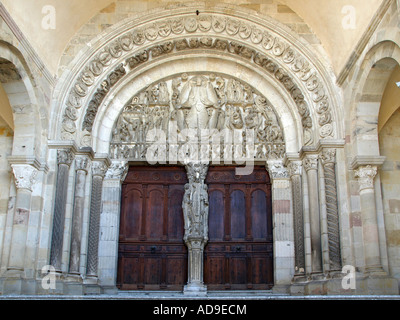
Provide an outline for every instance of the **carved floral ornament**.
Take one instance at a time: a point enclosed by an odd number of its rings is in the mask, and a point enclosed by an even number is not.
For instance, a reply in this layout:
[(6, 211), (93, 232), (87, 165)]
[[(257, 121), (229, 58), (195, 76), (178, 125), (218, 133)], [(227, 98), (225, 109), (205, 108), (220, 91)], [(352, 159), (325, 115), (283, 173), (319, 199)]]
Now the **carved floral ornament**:
[[(130, 29), (101, 48), (85, 66), (74, 83), (66, 99), (62, 127), (62, 140), (76, 140), (78, 130), (83, 130), (82, 145), (91, 145), (91, 130), (98, 110), (105, 97), (112, 87), (118, 83), (123, 77), (140, 65), (162, 55), (196, 49), (212, 50), (238, 56), (249, 61), (271, 73), (283, 86), (292, 97), (297, 106), (304, 127), (304, 145), (310, 145), (314, 142), (312, 133), (313, 127), (309, 102), (318, 115), (319, 134), (321, 138), (334, 137), (333, 122), (331, 108), (326, 89), (317, 71), (309, 61), (290, 43), (282, 37), (260, 25), (241, 20), (237, 18), (214, 14), (214, 15), (189, 16), (151, 22), (141, 27)], [(82, 128), (78, 128), (78, 119), (84, 117)], [(296, 83), (302, 84), (304, 92)], [(80, 111), (84, 105), (88, 107)], [(151, 44), (157, 40), (157, 44)]]

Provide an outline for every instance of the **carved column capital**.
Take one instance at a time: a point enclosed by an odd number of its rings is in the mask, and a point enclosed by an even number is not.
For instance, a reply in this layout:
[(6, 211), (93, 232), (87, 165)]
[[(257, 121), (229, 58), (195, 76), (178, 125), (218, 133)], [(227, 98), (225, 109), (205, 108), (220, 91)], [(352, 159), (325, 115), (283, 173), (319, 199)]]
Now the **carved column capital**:
[(319, 157), (322, 162), (323, 167), (324, 166), (329, 165), (335, 165), (336, 161), (336, 149), (324, 149)]
[(365, 166), (361, 166), (356, 170), (355, 171), (355, 176), (357, 179), (359, 183), (360, 189), (360, 191), (367, 189), (374, 189), (374, 180), (376, 176), (378, 171), (377, 166), (374, 166), (369, 165)]
[(36, 169), (30, 165), (21, 165), (13, 164), (12, 167), (13, 172), (17, 189), (24, 189), (28, 190), (32, 192), (32, 188), (34, 183), (35, 183), (37, 174), (38, 173), (37, 169)]
[(268, 171), (272, 179), (287, 179), (289, 178), (289, 174), (288, 170), (284, 165), (283, 161), (268, 161), (268, 167), (267, 165)]
[(108, 169), (107, 165), (103, 162), (96, 161), (92, 163), (92, 168), (91, 166), (92, 171), (92, 175), (94, 176), (98, 176), (102, 178), (104, 178), (106, 174)]
[(73, 160), (74, 160), (74, 156), (73, 152), (69, 149), (60, 149), (62, 150), (58, 150), (57, 157), (57, 161), (59, 165), (62, 164), (69, 166), (71, 165)]
[(317, 170), (318, 168), (318, 155), (308, 155), (303, 161), (304, 168), (306, 171), (307, 172), (311, 170)]
[(303, 163), (300, 161), (290, 161), (287, 167), (288, 169), (288, 173), (290, 177), (296, 176), (297, 175), (301, 175), (303, 170)]
[(105, 179), (112, 180), (118, 180), (122, 181), (125, 180), (127, 174), (129, 169), (128, 162), (126, 161), (116, 161), (112, 163), (105, 176)]
[(88, 157), (86, 156), (77, 156), (75, 160), (75, 170), (77, 171), (79, 170), (84, 171), (87, 173), (89, 169), (90, 165), (90, 162)]

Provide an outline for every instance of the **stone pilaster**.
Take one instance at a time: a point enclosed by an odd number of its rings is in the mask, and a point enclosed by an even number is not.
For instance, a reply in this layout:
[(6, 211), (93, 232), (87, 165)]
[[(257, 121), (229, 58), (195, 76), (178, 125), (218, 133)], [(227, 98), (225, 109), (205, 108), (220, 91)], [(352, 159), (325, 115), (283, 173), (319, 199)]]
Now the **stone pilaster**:
[(118, 255), (119, 224), (121, 204), (121, 193), (122, 183), (125, 179), (129, 168), (127, 161), (113, 161), (105, 176), (103, 184), (102, 197), (102, 211), (100, 217), (100, 230), (98, 262), (98, 277), (103, 287), (107, 290), (116, 290), (116, 283)]
[(282, 290), (285, 291), (290, 284), (294, 275), (295, 264), (294, 257), (294, 242), (293, 223), (292, 200), (290, 181), (289, 173), (282, 160), (277, 160), (273, 161), (268, 161), (267, 166), (272, 183), (272, 200), (273, 214), (274, 258), (275, 284), (274, 291)]
[(185, 231), (184, 240), (188, 248), (188, 282), (184, 289), (185, 294), (191, 294), (200, 295), (205, 294), (207, 290), (203, 280), (204, 272), (204, 248), (208, 240), (208, 217), (209, 213), (208, 192), (207, 186), (205, 182), (209, 166), (208, 164), (196, 163), (189, 163), (186, 167), (189, 183), (185, 185), (185, 193), (183, 201), (183, 209), (185, 224)]
[(311, 273), (314, 274), (323, 273), (322, 262), (322, 253), (321, 236), (320, 213), (319, 199), (318, 176), (318, 155), (307, 155), (303, 162), (304, 168), (307, 174), (307, 181), (309, 202), (310, 224), (311, 246)]
[(83, 218), (85, 202), (85, 195), (86, 179), (88, 171), (90, 165), (88, 156), (78, 156), (75, 160), (75, 181), (74, 202), (72, 222), (72, 230), (70, 250), (69, 273), (79, 275), (80, 273), (80, 258), (81, 252), (82, 232)]
[(329, 261), (330, 271), (341, 271), (342, 267), (341, 257), (340, 242), (339, 214), (338, 209), (336, 174), (336, 149), (327, 149), (322, 152), (320, 157), (324, 170), (325, 192), (327, 216), (328, 245), (329, 249)]
[(69, 170), (75, 155), (69, 150), (65, 150), (59, 150), (57, 156), (58, 165), (56, 187), (52, 234), (50, 257), (50, 263), (57, 271), (61, 271), (62, 257), (65, 216), (68, 187)]

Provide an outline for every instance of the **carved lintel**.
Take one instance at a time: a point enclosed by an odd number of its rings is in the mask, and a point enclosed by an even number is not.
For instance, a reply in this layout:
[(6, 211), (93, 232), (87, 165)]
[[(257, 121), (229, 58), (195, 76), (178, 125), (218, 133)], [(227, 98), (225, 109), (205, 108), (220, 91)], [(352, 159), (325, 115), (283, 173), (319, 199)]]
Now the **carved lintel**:
[(366, 166), (361, 166), (356, 170), (355, 171), (355, 176), (357, 179), (359, 183), (360, 191), (367, 189), (374, 189), (374, 180), (376, 176), (378, 171), (377, 166), (374, 166), (368, 165)]
[(34, 184), (36, 180), (36, 178), (38, 171), (33, 167), (29, 165), (19, 165), (13, 164), (12, 167), (13, 172), (17, 189), (25, 189), (31, 191)]
[(112, 180), (118, 180), (122, 181), (125, 180), (127, 174), (129, 169), (128, 162), (126, 161), (113, 161), (111, 165), (106, 174), (105, 179)]

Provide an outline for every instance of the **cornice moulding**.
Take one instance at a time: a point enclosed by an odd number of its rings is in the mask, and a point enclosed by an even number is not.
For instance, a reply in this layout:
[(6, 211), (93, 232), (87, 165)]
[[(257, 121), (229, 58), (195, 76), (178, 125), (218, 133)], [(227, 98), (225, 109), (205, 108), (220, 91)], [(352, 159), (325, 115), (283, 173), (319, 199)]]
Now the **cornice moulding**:
[(350, 169), (355, 170), (361, 166), (366, 166), (368, 165), (380, 167), (385, 161), (387, 157), (381, 156), (357, 156), (352, 159), (352, 160), (350, 164)]

